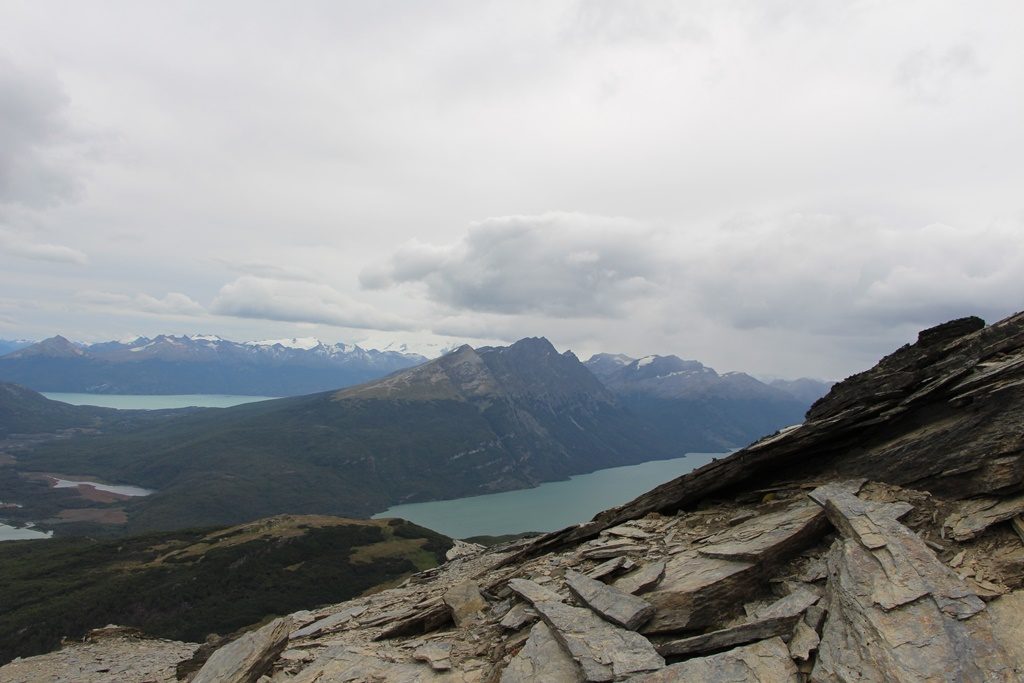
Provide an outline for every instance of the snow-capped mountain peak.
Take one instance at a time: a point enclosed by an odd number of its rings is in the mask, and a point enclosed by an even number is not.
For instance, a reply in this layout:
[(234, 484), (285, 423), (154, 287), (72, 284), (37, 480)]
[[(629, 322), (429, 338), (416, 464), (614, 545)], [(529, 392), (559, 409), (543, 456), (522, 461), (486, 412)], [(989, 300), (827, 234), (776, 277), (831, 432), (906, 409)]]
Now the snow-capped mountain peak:
[(243, 342), (244, 345), (251, 346), (266, 346), (271, 347), (279, 345), (285, 348), (304, 350), (311, 350), (319, 346), (323, 345), (321, 341), (314, 337), (306, 337), (304, 338), (276, 339), (270, 340), (249, 341)]

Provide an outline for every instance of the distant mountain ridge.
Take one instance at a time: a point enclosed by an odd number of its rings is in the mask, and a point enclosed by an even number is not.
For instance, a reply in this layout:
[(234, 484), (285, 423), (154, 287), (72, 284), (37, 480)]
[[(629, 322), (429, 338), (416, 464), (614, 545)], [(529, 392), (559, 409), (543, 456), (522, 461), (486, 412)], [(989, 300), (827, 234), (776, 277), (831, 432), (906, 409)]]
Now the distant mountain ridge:
[(584, 363), (627, 408), (651, 422), (659, 432), (682, 443), (692, 444), (705, 451), (726, 450), (744, 445), (783, 426), (802, 422), (805, 412), (814, 401), (828, 391), (823, 383), (818, 394), (812, 380), (800, 385), (805, 390), (802, 396), (766, 384), (745, 373), (729, 372), (721, 374), (695, 360), (684, 360), (676, 356), (651, 355), (636, 359), (620, 354), (597, 354)]
[(0, 380), (17, 383), (38, 391), (125, 394), (233, 394), (282, 396), (308, 394), (361, 383), (425, 362), (424, 356), (393, 351), (379, 351), (341, 343), (329, 345), (314, 338), (235, 342), (213, 335), (162, 335), (152, 338), (142, 337), (129, 341), (113, 341), (84, 345), (74, 343), (58, 335), (0, 356)]
[(181, 528), (185, 526), (240, 522), (275, 513), (368, 515), (396, 503), (440, 499), (522, 488), (580, 473), (685, 454), (685, 445), (665, 439), (646, 422), (622, 407), (614, 395), (570, 353), (559, 354), (546, 339), (526, 339), (507, 347), (461, 348), (442, 357), (373, 382), (343, 390), (194, 413), (125, 434), (102, 435), (39, 445), (31, 454), (33, 469), (90, 475), (156, 489), (158, 493), (128, 503), (128, 530)]
[[(100, 434), (39, 444), (31, 451), (31, 471), (93, 477), (157, 490), (153, 495), (124, 503), (128, 516), (127, 531), (162, 530), (213, 524), (231, 524), (280, 513), (365, 516), (395, 504), (459, 497), (522, 488), (606, 468), (680, 456), (688, 452), (723, 452), (801, 420), (807, 405), (740, 372), (721, 375), (699, 363), (671, 357), (595, 357), (589, 361), (605, 382), (570, 352), (559, 353), (545, 338), (526, 338), (506, 347), (462, 347), (441, 357), (355, 387), (216, 410), (196, 410), (143, 424), (133, 419), (138, 428), (110, 430), (100, 426)], [(44, 416), (63, 405), (30, 396), (23, 401)], [(64, 420), (96, 417), (72, 411)]]

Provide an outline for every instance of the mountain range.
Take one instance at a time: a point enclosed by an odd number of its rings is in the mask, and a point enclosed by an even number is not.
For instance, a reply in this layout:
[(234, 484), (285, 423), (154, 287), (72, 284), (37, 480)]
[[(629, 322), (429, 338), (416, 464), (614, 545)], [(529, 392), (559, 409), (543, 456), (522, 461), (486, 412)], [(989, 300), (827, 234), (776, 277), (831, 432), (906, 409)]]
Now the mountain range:
[[(193, 618), (180, 597), (200, 597), (196, 616), (209, 619), (213, 605), (241, 618), (267, 596), (266, 609), (251, 615), (252, 628), (227, 639), (207, 638), (205, 644), (151, 640), (115, 627), (104, 628), (51, 654), (12, 662), (0, 669), (2, 680), (105, 680), (115, 666), (124, 679), (171, 681), (194, 673), (194, 683), (266, 679), (304, 681), (636, 681), (786, 681), (887, 682), (1024, 680), (1020, 614), (1024, 606), (1024, 435), (1024, 313), (986, 327), (979, 318), (964, 318), (931, 328), (866, 371), (847, 378), (814, 404), (803, 423), (687, 473), (579, 525), (491, 548), (456, 542), (442, 564), (345, 602), (287, 612), (286, 601), (300, 602), (321, 589), (291, 575), (309, 563), (314, 579), (329, 580), (321, 555), (330, 551), (344, 569), (388, 549), (440, 551), (448, 542), (416, 528), (351, 529), (341, 520), (337, 541), (316, 528), (289, 548), (290, 531), (309, 525), (300, 518), (269, 520), (218, 532), (88, 544), (75, 539), (11, 544), (16, 560), (0, 562), (0, 597), (14, 606), (0, 621), (23, 650), (55, 645), (63, 627), (76, 636), (114, 616), (140, 623), (140, 602), (154, 632), (163, 617), (181, 615), (171, 628), (193, 627)], [(518, 348), (460, 350), (458, 362), (342, 393), (337, 401), (461, 395), (487, 403), (504, 375), (543, 346), (529, 339)], [(534, 396), (554, 407), (579, 387), (508, 387), (507, 393)], [(564, 353), (546, 360), (566, 383), (577, 373)], [(58, 543), (79, 543), (75, 554), (46, 552)], [(61, 565), (61, 557), (89, 563), (86, 573)], [(287, 533), (262, 534), (284, 521)], [(260, 545), (231, 544), (255, 536)]]
[(273, 396), (299, 395), (359, 384), (426, 361), (424, 356), (396, 351), (379, 351), (341, 343), (329, 345), (312, 338), (235, 342), (213, 335), (160, 335), (153, 338), (142, 337), (129, 341), (111, 341), (82, 346), (58, 335), (0, 356), (0, 380), (20, 384), (38, 391), (116, 394), (227, 394)]
[(596, 354), (584, 364), (619, 398), (623, 406), (653, 424), (659, 433), (676, 442), (689, 444), (693, 450), (713, 451), (726, 450), (744, 445), (783, 426), (801, 422), (808, 406), (827, 392), (830, 385), (822, 381), (805, 379), (786, 385), (767, 385), (747, 374), (739, 372), (719, 373), (695, 360), (683, 360), (674, 355), (662, 356), (653, 355), (635, 359), (619, 354)]
[[(637, 381), (602, 381), (570, 352), (560, 353), (544, 338), (527, 338), (506, 347), (462, 347), (439, 358), (371, 382), (341, 390), (242, 405), (226, 409), (196, 410), (139, 426), (35, 445), (25, 464), (34, 471), (93, 476), (157, 490), (155, 494), (123, 504), (129, 530), (160, 530), (211, 524), (231, 524), (280, 513), (366, 516), (395, 504), (459, 497), (522, 488), (594, 470), (680, 456), (693, 451), (718, 452), (744, 445), (756, 436), (801, 420), (808, 405), (745, 376), (718, 375), (708, 368), (698, 373), (709, 388), (691, 388), (674, 369), (681, 361), (670, 357), (643, 362)], [(749, 410), (726, 415), (728, 400)], [(749, 383), (759, 394), (741, 398)], [(709, 415), (718, 421), (706, 426)]]

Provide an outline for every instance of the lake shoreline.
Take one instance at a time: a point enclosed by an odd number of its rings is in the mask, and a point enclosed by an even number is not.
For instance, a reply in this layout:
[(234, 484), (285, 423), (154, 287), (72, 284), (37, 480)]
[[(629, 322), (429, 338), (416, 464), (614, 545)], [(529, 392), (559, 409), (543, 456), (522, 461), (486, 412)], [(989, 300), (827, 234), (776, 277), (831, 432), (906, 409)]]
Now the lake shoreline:
[(677, 458), (648, 461), (640, 464), (603, 469), (572, 476), (565, 480), (545, 482), (535, 487), (452, 499), (395, 505), (372, 516), (373, 519), (399, 517), (455, 538), (478, 536), (498, 536), (517, 533), (553, 531), (587, 521), (600, 511), (625, 503), (650, 489), (727, 455), (727, 453), (692, 453)]

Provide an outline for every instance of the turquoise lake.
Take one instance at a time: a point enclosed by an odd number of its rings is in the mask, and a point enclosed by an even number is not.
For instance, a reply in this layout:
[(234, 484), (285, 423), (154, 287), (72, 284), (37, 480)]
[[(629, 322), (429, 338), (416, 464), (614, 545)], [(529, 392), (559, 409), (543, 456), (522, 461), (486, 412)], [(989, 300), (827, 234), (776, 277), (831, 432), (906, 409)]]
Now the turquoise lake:
[(683, 457), (603, 470), (572, 477), (566, 481), (548, 482), (534, 488), (450, 500), (398, 505), (378, 514), (374, 518), (399, 517), (455, 538), (463, 538), (479, 535), (499, 535), (533, 531), (552, 531), (589, 520), (600, 511), (625, 503), (659, 485), (725, 455), (721, 453), (692, 453)]
[(86, 405), (122, 409), (143, 409), (147, 410), (192, 407), (206, 407), (223, 408), (248, 403), (272, 399), (276, 397), (229, 395), (129, 395), (43, 392), (44, 396), (50, 399), (76, 405)]

